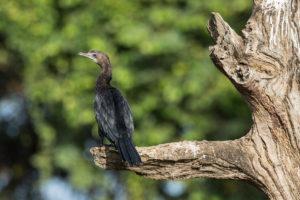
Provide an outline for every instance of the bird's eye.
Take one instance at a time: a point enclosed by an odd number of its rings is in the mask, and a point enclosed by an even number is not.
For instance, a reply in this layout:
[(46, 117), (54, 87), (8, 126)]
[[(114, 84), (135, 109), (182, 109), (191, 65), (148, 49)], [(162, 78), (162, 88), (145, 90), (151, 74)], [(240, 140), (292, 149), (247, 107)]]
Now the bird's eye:
[(93, 57), (96, 57), (96, 54), (93, 54)]

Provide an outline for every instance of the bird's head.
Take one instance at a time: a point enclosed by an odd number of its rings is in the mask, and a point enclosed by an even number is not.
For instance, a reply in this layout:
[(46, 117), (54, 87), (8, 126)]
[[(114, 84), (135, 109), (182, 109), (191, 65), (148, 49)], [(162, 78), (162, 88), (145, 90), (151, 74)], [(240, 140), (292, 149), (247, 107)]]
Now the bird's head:
[(90, 51), (86, 53), (80, 52), (79, 55), (82, 56), (89, 58), (99, 65), (100, 65), (102, 69), (105, 65), (106, 66), (110, 65), (109, 57), (104, 53), (100, 51), (94, 50), (90, 50)]

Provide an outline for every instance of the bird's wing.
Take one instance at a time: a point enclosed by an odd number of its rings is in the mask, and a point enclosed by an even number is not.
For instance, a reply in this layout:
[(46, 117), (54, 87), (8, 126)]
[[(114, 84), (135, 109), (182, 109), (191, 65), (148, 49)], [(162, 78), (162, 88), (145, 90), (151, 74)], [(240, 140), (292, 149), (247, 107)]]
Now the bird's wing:
[(118, 122), (117, 124), (119, 133), (121, 134), (123, 133), (132, 138), (134, 127), (133, 119), (130, 107), (126, 100), (119, 91), (115, 88), (112, 91), (115, 103), (116, 109), (116, 117)]
[(94, 103), (94, 107), (96, 120), (98, 124), (99, 130), (100, 128), (102, 132), (111, 142), (115, 143), (118, 139), (119, 135), (117, 127), (117, 122), (115, 117), (116, 115), (115, 103), (114, 102), (113, 96), (110, 90), (105, 91), (101, 92), (101, 94), (96, 94)]

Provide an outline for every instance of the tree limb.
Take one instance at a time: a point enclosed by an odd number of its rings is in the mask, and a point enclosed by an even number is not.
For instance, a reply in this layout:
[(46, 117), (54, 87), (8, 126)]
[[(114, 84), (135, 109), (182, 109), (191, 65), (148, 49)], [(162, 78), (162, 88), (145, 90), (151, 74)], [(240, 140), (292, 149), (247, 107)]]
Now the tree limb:
[(142, 176), (154, 179), (177, 180), (187, 179), (199, 177), (207, 177), (223, 179), (250, 179), (251, 169), (247, 166), (250, 166), (242, 146), (242, 140), (235, 140), (231, 141), (187, 141), (170, 143), (147, 147), (137, 147), (137, 150), (141, 156), (142, 160), (142, 165), (133, 167), (129, 167), (129, 165), (122, 162), (119, 154), (115, 148), (106, 146), (100, 147), (95, 147), (90, 150), (94, 158), (95, 164), (101, 168), (115, 170), (128, 170), (133, 171)]

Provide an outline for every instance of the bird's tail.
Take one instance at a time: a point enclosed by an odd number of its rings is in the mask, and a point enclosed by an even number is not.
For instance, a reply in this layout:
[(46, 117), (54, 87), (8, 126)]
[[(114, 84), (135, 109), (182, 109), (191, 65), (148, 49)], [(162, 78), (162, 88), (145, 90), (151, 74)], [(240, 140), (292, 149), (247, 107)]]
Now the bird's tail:
[(119, 138), (116, 144), (116, 146), (121, 155), (123, 161), (127, 161), (128, 162), (130, 166), (137, 165), (138, 165), (141, 163), (141, 159), (140, 156), (136, 150), (130, 138)]

